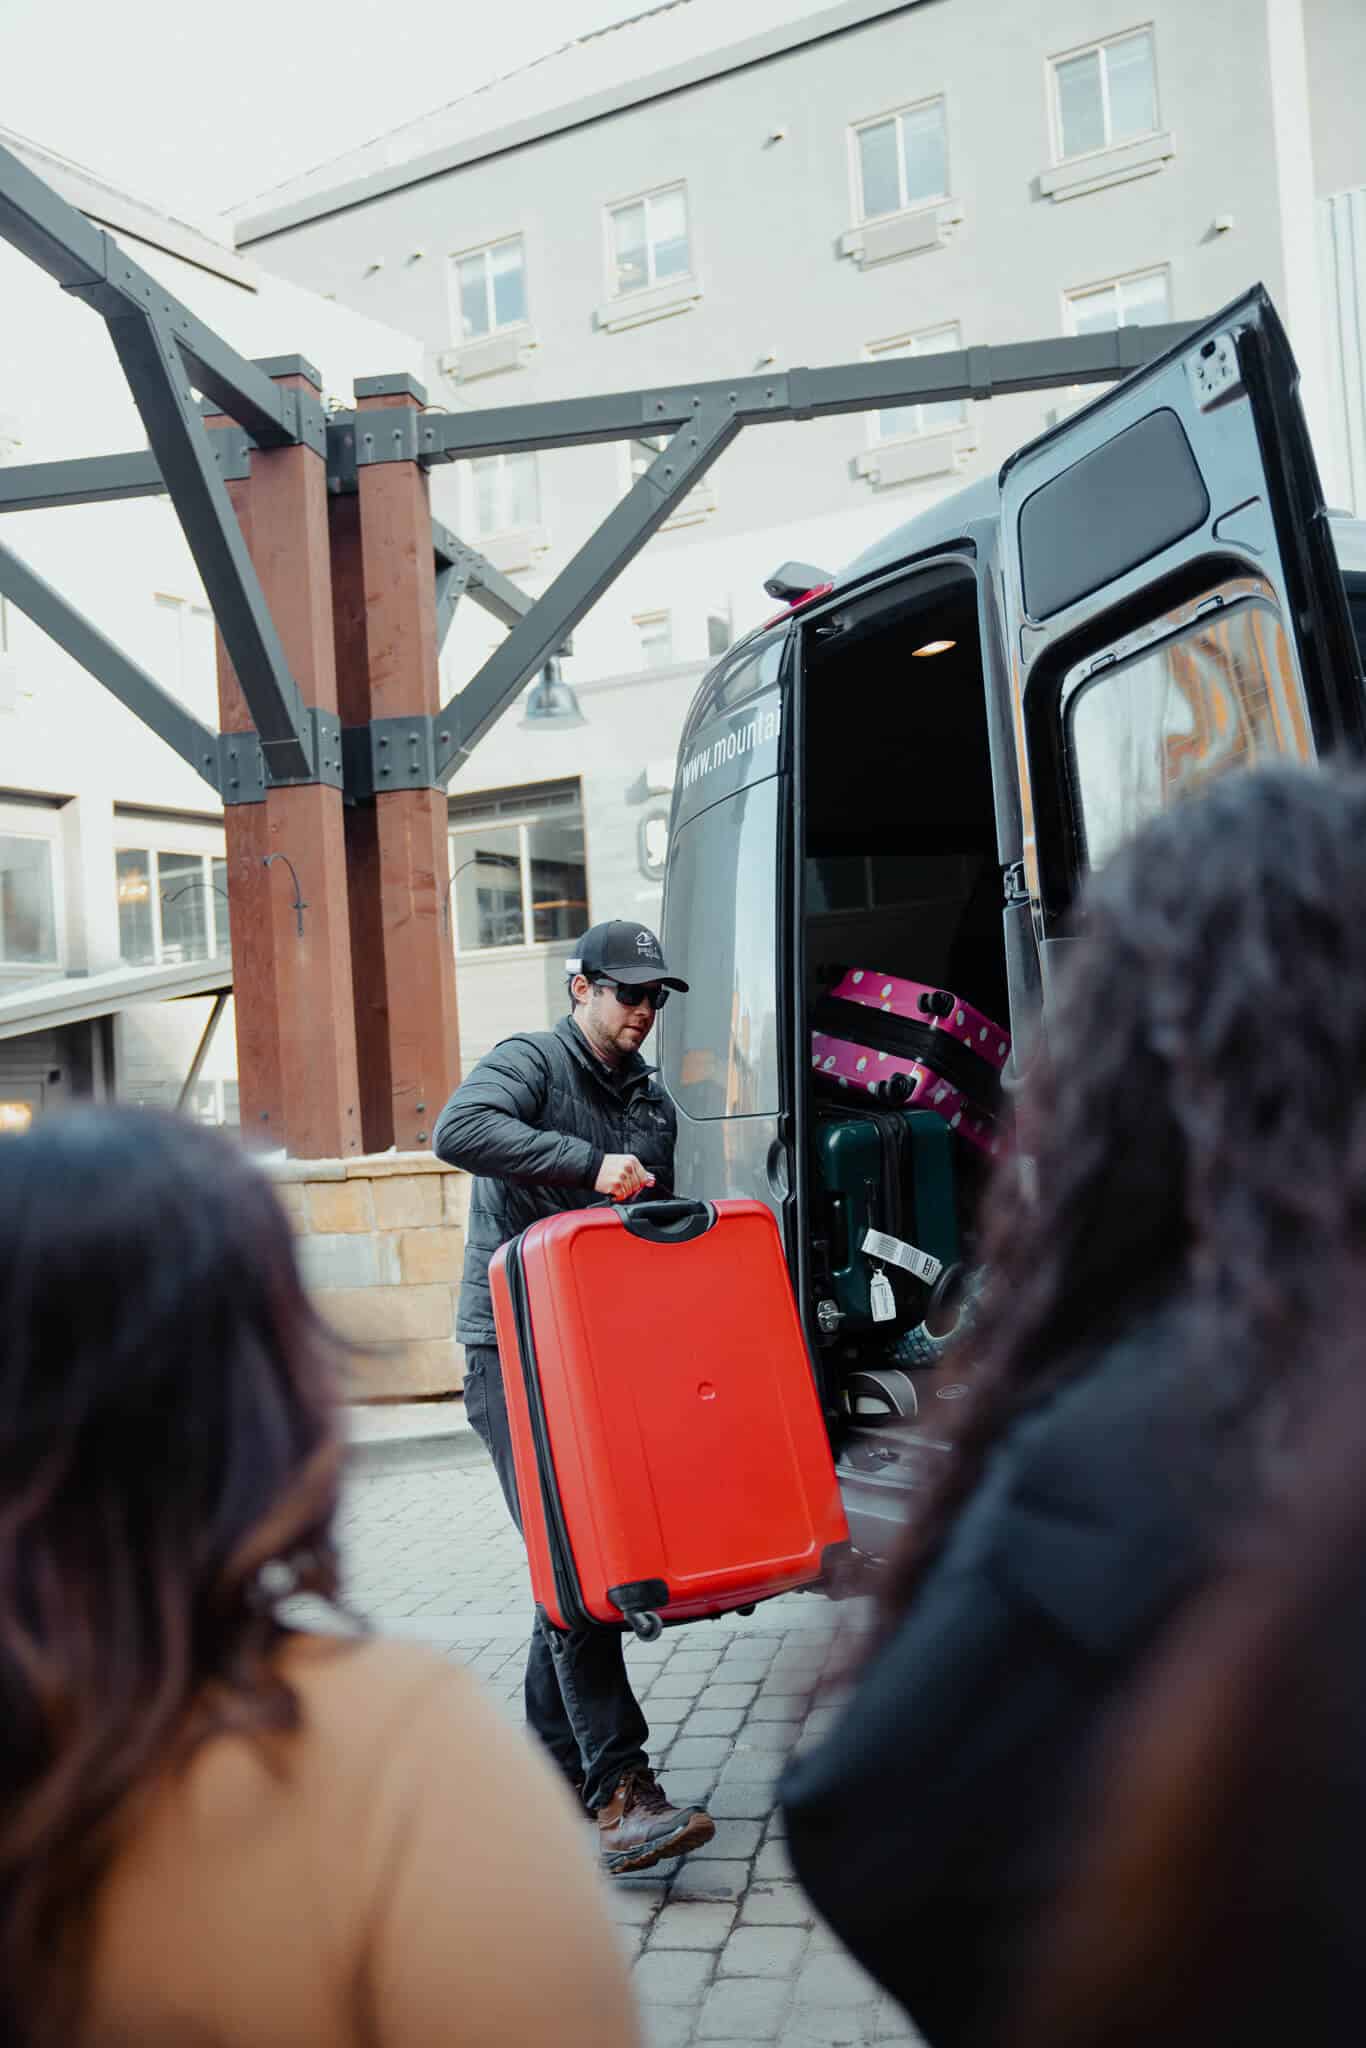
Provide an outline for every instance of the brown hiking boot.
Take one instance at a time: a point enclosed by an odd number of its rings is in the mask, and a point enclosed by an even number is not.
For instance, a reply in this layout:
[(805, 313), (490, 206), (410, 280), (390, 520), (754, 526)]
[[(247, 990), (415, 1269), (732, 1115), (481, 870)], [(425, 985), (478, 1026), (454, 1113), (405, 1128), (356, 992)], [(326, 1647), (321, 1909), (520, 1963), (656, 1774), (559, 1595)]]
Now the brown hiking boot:
[(646, 1869), (663, 1860), (688, 1854), (712, 1839), (716, 1830), (710, 1817), (701, 1807), (676, 1808), (668, 1802), (652, 1771), (645, 1767), (625, 1772), (607, 1803), (598, 1809), (597, 1820), (603, 1865), (609, 1874), (624, 1874)]

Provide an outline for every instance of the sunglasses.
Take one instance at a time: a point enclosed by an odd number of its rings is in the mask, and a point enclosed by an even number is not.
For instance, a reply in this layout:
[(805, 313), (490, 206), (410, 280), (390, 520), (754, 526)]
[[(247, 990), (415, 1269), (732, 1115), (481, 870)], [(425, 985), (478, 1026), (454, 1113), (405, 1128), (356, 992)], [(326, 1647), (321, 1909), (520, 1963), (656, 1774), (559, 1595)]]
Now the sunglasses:
[(660, 1009), (667, 1003), (671, 990), (661, 985), (623, 985), (604, 978), (595, 982), (594, 986), (606, 989), (614, 994), (618, 1003), (624, 1008), (634, 1008), (647, 1003), (656, 1011)]

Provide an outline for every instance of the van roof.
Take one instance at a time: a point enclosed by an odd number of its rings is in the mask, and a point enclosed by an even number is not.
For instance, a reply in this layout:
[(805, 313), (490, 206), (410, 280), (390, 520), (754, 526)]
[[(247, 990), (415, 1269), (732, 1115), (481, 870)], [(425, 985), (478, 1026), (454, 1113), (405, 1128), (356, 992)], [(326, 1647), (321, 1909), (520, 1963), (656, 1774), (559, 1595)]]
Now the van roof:
[[(993, 473), (939, 501), (874, 543), (835, 576), (836, 588), (925, 551), (946, 544), (976, 524), (993, 519), (999, 511), (999, 479)], [(1345, 572), (1366, 574), (1366, 521), (1344, 511), (1329, 510), (1329, 523), (1340, 568)]]

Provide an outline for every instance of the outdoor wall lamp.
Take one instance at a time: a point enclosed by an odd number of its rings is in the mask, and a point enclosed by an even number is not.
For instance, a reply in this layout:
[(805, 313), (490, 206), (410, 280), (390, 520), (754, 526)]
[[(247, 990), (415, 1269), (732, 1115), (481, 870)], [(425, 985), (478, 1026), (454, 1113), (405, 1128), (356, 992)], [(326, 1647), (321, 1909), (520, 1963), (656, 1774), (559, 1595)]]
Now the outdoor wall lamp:
[(281, 852), (276, 852), (262, 858), (263, 864), (267, 869), (277, 860), (284, 861), (294, 882), (295, 896), (292, 906), (296, 913), (297, 933), (301, 939), (304, 935), (304, 926), (303, 913), (307, 905), (301, 894), (301, 887), (297, 873), (292, 862), (287, 855)]

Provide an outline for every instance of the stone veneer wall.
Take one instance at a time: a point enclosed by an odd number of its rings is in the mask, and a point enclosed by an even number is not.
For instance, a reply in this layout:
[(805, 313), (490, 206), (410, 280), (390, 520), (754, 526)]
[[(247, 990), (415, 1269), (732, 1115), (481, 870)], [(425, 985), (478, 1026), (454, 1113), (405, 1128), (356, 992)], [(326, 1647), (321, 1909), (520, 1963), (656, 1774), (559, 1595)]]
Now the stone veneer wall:
[(373, 1402), (453, 1395), (463, 1384), (463, 1353), (454, 1336), (470, 1178), (424, 1153), (392, 1153), (341, 1160), (277, 1160), (268, 1167), (294, 1228), (302, 1274), (325, 1321), (357, 1347), (350, 1362), (350, 1399)]

